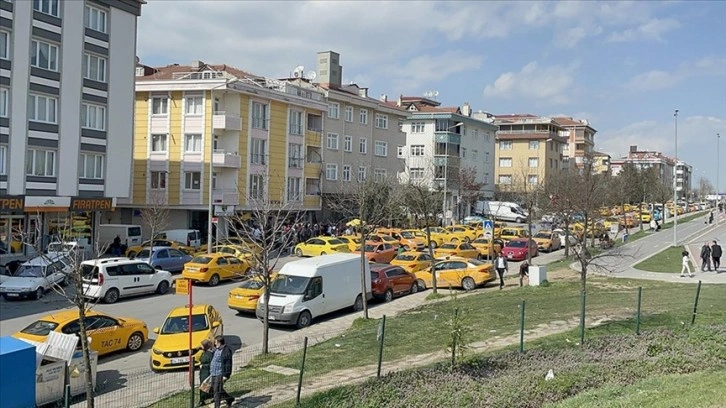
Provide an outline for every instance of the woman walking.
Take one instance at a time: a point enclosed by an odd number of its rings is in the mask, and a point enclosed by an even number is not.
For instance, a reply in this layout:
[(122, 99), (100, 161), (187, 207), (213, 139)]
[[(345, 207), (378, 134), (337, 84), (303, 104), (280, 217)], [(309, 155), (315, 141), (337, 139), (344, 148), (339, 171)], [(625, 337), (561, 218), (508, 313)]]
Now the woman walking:
[(689, 277), (693, 277), (692, 271), (691, 271), (690, 267), (689, 254), (687, 251), (683, 251), (682, 254), (682, 268), (680, 276), (685, 278), (684, 272), (688, 270)]
[(199, 382), (200, 380), (199, 405), (200, 407), (206, 405), (206, 400), (211, 398), (214, 396), (208, 391), (211, 391), (210, 366), (213, 356), (211, 349), (211, 342), (205, 339), (201, 342), (202, 352), (200, 359)]

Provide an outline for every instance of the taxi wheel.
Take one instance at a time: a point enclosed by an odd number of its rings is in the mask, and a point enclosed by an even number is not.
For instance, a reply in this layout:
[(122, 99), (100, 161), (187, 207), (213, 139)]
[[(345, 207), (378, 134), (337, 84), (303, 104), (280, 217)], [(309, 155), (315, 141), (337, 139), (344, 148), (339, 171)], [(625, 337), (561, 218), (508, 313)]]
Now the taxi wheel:
[(468, 243), (469, 241), (470, 243), (470, 238), (469, 237), (465, 237), (464, 240), (464, 241)]
[(437, 247), (437, 243), (435, 241), (431, 241), (430, 243), (430, 247), (434, 249), (438, 248)]
[(143, 346), (144, 342), (144, 338), (142, 334), (138, 332), (134, 332), (129, 338), (127, 344), (127, 349), (130, 351), (138, 351)]
[(319, 254), (322, 256), (326, 255), (328, 254), (324, 251), (323, 251)]
[(459, 240), (459, 239), (455, 237), (451, 239), (451, 242), (458, 242)]
[(466, 291), (470, 291), (476, 288), (476, 285), (474, 280), (470, 277), (464, 277), (462, 281), (462, 288)]
[(209, 286), (215, 286), (220, 283), (219, 282), (220, 280), (219, 275), (215, 274), (213, 274), (208, 283)]
[(301, 249), (296, 249), (295, 254), (298, 257), (303, 257), (303, 253)]
[(423, 291), (426, 290), (426, 285), (424, 281), (420, 279), (418, 280), (417, 280), (416, 284), (419, 290)]

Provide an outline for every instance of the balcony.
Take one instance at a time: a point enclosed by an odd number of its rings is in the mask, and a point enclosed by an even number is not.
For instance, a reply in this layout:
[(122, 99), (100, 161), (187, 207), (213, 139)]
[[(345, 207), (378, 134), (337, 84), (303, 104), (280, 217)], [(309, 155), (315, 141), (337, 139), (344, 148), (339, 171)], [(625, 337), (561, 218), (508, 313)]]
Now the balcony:
[(460, 167), (460, 158), (455, 156), (435, 156), (434, 159), (434, 165), (437, 166)]
[(321, 146), (322, 138), (322, 132), (319, 130), (310, 129), (306, 129), (305, 134), (306, 145), (317, 146)]
[(235, 168), (239, 169), (241, 166), (241, 157), (235, 152), (228, 152), (224, 150), (214, 150), (213, 157), (213, 166), (216, 167), (231, 168)]
[(213, 189), (212, 193), (213, 197), (213, 204), (218, 205), (239, 205), (239, 192), (235, 189)]
[(435, 131), (435, 141), (439, 143), (461, 144), (461, 135), (455, 133), (443, 131)]
[(223, 111), (214, 111), (212, 122), (214, 130), (225, 130), (240, 131), (242, 128), (242, 121), (239, 115), (237, 115)]

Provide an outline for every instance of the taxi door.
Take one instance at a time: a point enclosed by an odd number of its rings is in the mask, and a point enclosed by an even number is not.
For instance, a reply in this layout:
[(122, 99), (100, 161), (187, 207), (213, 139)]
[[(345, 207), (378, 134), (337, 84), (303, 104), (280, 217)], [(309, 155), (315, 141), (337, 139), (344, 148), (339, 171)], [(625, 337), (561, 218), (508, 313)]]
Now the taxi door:
[(86, 327), (88, 336), (92, 339), (91, 344), (91, 348), (99, 353), (99, 355), (108, 353), (125, 348), (124, 340), (121, 335), (120, 325), (116, 320), (106, 316), (92, 316), (86, 318)]

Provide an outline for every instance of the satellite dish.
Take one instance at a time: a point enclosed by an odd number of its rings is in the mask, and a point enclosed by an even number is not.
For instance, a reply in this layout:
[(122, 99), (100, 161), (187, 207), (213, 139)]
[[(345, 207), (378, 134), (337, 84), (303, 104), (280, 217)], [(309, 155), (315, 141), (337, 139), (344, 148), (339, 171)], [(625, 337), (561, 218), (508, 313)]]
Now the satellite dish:
[(435, 90), (437, 91), (433, 91), (433, 96), (436, 97), (439, 95), (439, 91)]
[(306, 79), (307, 79), (311, 81), (315, 80), (317, 75), (316, 72), (316, 71), (311, 70), (307, 72)]
[(300, 65), (296, 67), (295, 68), (293, 71), (293, 75), (295, 78), (299, 78), (302, 77), (304, 70), (304, 66)]

